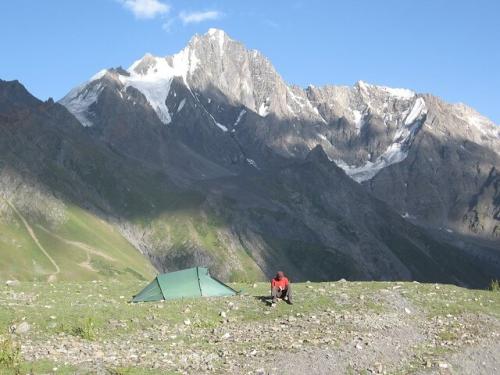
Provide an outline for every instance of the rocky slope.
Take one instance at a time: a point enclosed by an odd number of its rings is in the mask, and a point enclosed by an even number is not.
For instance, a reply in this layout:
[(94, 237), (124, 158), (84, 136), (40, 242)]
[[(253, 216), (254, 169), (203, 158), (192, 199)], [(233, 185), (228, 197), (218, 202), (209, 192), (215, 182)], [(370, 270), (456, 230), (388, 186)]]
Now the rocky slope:
[[(499, 166), (500, 130), (490, 121), (464, 105), (450, 105), (430, 95), (420, 95), (409, 90), (375, 86), (359, 81), (353, 87), (335, 86), (301, 88), (285, 83), (269, 61), (256, 50), (248, 50), (221, 30), (211, 29), (204, 35), (195, 35), (180, 53), (163, 58), (147, 55), (133, 64), (128, 70), (110, 69), (102, 71), (85, 84), (71, 91), (61, 102), (86, 125), (103, 134), (108, 141), (139, 157), (151, 159), (149, 153), (165, 151), (160, 143), (172, 138), (180, 140), (197, 153), (225, 168), (239, 172), (246, 166), (265, 168), (280, 166), (292, 159), (303, 159), (318, 144), (350, 176), (402, 214), (421, 224), (489, 238), (497, 238), (500, 228), (498, 221), (497, 176)], [(151, 128), (164, 133), (163, 138), (150, 134)], [(155, 154), (156, 162), (166, 158)], [(144, 149), (143, 142), (155, 146)]]
[[(29, 226), (48, 229), (71, 241), (73, 233), (59, 234), (68, 223), (68, 207), (74, 207), (108, 223), (127, 243), (146, 256), (160, 272), (195, 265), (209, 266), (214, 274), (226, 280), (251, 280), (270, 276), (278, 268), (286, 268), (299, 280), (323, 280), (343, 277), (355, 279), (412, 279), (484, 286), (500, 275), (500, 255), (497, 241), (499, 204), (498, 195), (499, 142), (498, 128), (465, 106), (449, 105), (431, 96), (359, 82), (352, 87), (299, 88), (286, 83), (264, 56), (243, 46), (219, 30), (211, 29), (206, 35), (196, 35), (180, 53), (164, 58), (147, 55), (127, 68), (105, 69), (72, 91), (58, 103), (37, 101), (19, 83), (0, 81), (1, 174), (3, 195), (19, 212)], [(4, 242), (2, 251), (17, 255), (10, 234)], [(108, 244), (84, 242), (102, 252)], [(13, 214), (13, 208), (4, 202), (2, 215)], [(41, 245), (50, 256), (54, 249)], [(18, 261), (27, 262), (24, 254)]]

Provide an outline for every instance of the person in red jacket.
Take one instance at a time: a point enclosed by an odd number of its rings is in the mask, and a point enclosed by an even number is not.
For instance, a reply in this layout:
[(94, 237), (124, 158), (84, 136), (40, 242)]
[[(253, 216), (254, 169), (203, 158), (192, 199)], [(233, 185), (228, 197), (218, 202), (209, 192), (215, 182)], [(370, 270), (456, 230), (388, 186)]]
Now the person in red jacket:
[(272, 306), (276, 303), (278, 298), (285, 300), (289, 304), (293, 304), (292, 299), (291, 289), (291, 285), (288, 279), (282, 271), (278, 271), (276, 277), (271, 280), (271, 284)]

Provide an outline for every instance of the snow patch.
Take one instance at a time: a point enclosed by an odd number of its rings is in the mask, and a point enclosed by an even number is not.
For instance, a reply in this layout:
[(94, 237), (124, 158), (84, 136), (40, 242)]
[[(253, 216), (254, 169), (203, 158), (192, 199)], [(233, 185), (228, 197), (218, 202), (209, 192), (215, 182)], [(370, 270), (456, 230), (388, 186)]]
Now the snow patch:
[(319, 134), (319, 133), (317, 134), (319, 138), (323, 140), (328, 142), (328, 139), (323, 134)]
[(246, 113), (247, 111), (244, 109), (242, 109), (239, 114), (236, 120), (233, 125), (233, 127), (236, 127), (240, 122), (243, 117)]
[[(168, 124), (171, 122), (171, 116), (166, 104), (166, 100), (170, 90), (171, 83), (174, 77), (181, 77), (188, 88), (187, 77), (193, 74), (199, 64), (199, 60), (196, 56), (195, 51), (188, 46), (171, 58), (172, 64), (167, 58), (155, 57), (147, 54), (144, 58), (133, 63), (128, 70), (131, 76), (124, 76), (120, 75), (120, 80), (126, 87), (131, 86), (137, 89), (144, 95), (163, 123)], [(138, 68), (144, 61), (149, 63), (144, 71), (138, 71)], [(178, 111), (182, 108), (180, 104)]]
[(225, 126), (215, 121), (215, 123), (222, 131), (227, 132), (228, 130), (229, 129)]
[(247, 158), (246, 160), (248, 164), (252, 166), (257, 169), (259, 169), (258, 165), (256, 163), (253, 159)]
[(418, 98), (415, 102), (410, 112), (406, 118), (403, 125), (396, 133), (393, 139), (393, 143), (387, 148), (385, 152), (376, 159), (375, 162), (368, 161), (363, 165), (358, 167), (348, 165), (342, 160), (335, 160), (338, 166), (343, 169), (346, 173), (357, 182), (362, 182), (371, 179), (381, 170), (390, 165), (398, 163), (402, 161), (407, 157), (409, 150), (414, 138), (424, 119), (427, 109), (423, 98)]
[(406, 118), (404, 122), (405, 125), (408, 125), (414, 122), (422, 113), (424, 110), (426, 113), (426, 107), (425, 102), (423, 98), (418, 98), (415, 102), (415, 103), (410, 112)]
[(364, 116), (361, 112), (357, 110), (353, 110), (352, 112), (354, 117), (354, 124), (356, 128), (357, 134), (359, 134), (362, 127), (364, 124), (364, 120), (363, 122)]
[[(162, 122), (168, 125), (171, 121), (171, 116), (166, 104), (166, 100), (170, 90), (171, 83), (174, 77), (181, 77), (188, 88), (187, 78), (195, 72), (199, 65), (199, 59), (197, 58), (194, 50), (188, 46), (170, 58), (155, 57), (150, 54), (146, 54), (143, 58), (134, 62), (127, 71), (129, 75), (119, 75), (118, 77), (124, 88), (131, 86), (137, 89), (143, 94)], [(98, 90), (91, 88), (93, 82), (103, 77), (108, 71), (105, 69), (92, 76), (89, 81), (79, 86), (73, 90), (61, 100), (61, 103), (67, 107), (82, 123), (85, 127), (93, 124), (88, 117), (88, 109), (97, 99), (98, 95), (102, 89)]]
[(362, 91), (368, 95), (370, 90), (374, 90), (381, 91), (387, 95), (399, 99), (407, 100), (411, 99), (415, 97), (416, 93), (408, 89), (400, 88), (394, 88), (383, 86), (369, 84), (363, 81), (358, 81), (357, 84), (361, 91)]
[(103, 69), (91, 77), (90, 81), (98, 80), (99, 79), (103, 77), (108, 71), (107, 69)]
[(261, 104), (258, 110), (258, 114), (262, 117), (266, 117), (269, 113), (269, 98), (267, 98), (266, 101)]
[(210, 28), (207, 33), (211, 36), (209, 37), (216, 39), (218, 43), (220, 56), (222, 57), (224, 53), (224, 46), (225, 34), (223, 30), (216, 29), (214, 28)]
[(89, 117), (89, 107), (98, 100), (99, 95), (103, 88), (101, 83), (94, 83), (90, 82), (79, 86), (70, 91), (65, 97), (60, 100), (60, 103), (66, 107), (80, 122), (85, 127), (89, 127), (93, 126), (93, 123)]
[(393, 88), (382, 86), (376, 86), (386, 92), (390, 95), (397, 98), (404, 99), (409, 99), (413, 98), (416, 94), (412, 91), (408, 89), (400, 88)]
[(184, 106), (186, 101), (185, 97), (180, 103), (177, 109), (177, 112), (180, 112)]

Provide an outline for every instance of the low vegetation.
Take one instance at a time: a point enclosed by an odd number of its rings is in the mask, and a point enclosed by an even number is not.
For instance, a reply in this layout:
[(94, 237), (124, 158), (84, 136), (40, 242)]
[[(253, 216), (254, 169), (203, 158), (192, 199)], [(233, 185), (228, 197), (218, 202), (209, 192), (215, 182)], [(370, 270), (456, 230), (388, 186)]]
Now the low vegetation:
[(491, 291), (496, 292), (500, 292), (500, 281), (498, 280), (492, 280), (490, 286)]
[(20, 372), (20, 366), (22, 361), (20, 351), (20, 347), (18, 343), (12, 339), (9, 335), (4, 335), (6, 336), (0, 339), (0, 369), (10, 370), (11, 372), (16, 374)]
[[(267, 304), (268, 283), (230, 285), (243, 293), (237, 296), (221, 298), (187, 299), (164, 302), (132, 304), (130, 298), (144, 287), (146, 282), (126, 281), (111, 281), (42, 283), (22, 282), (16, 285), (0, 287), (0, 341), (0, 373), (106, 374), (277, 373), (314, 373), (320, 365), (334, 373), (366, 373), (408, 374), (452, 368), (458, 373), (465, 368), (464, 361), (479, 361), (498, 366), (498, 354), (477, 358), (477, 354), (455, 355), (479, 348), (486, 350), (500, 350), (500, 292), (469, 290), (450, 285), (379, 282), (349, 282), (303, 283), (294, 285), (295, 304), (279, 303), (274, 309)], [(18, 327), (25, 322), (23, 331)]]

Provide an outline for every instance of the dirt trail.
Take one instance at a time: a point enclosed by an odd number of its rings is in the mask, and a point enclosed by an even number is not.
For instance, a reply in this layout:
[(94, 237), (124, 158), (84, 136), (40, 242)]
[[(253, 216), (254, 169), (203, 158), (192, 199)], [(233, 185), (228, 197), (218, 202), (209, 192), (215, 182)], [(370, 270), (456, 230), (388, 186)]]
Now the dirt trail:
[(22, 222), (31, 237), (37, 246), (42, 252), (54, 267), (56, 271), (50, 275), (49, 274), (48, 281), (51, 282), (56, 281), (57, 276), (60, 272), (60, 268), (59, 266), (46, 250), (39, 241), (35, 233), (32, 228), (28, 222), (24, 217), (17, 209), (14, 204), (11, 203), (7, 198), (0, 196), (14, 212), (19, 218)]
[(116, 259), (103, 252), (96, 248), (84, 243), (76, 241), (69, 240), (54, 233), (50, 231), (46, 228), (40, 225), (36, 226), (50, 235), (65, 243), (79, 248), (86, 251), (89, 254), (93, 254), (112, 262), (116, 262)]

